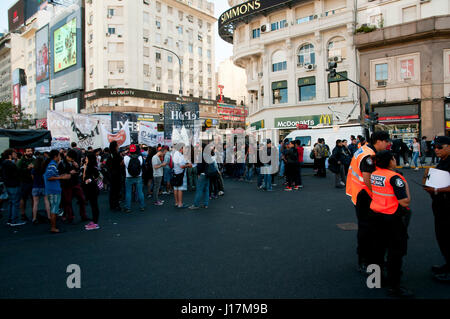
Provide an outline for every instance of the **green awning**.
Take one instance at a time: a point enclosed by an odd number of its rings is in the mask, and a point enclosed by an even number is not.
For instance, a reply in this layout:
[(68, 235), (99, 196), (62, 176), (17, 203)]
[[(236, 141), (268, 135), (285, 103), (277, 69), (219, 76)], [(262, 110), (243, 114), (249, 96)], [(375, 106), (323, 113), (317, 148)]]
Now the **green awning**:
[(280, 89), (284, 89), (288, 87), (287, 82), (288, 81), (279, 81), (277, 82), (273, 82), (272, 85), (272, 90)]
[(315, 76), (310, 77), (300, 78), (298, 80), (298, 86), (302, 86), (311, 85), (315, 84)]
[(347, 75), (347, 71), (343, 71), (341, 72), (337, 72), (336, 77), (332, 78), (331, 78), (329, 73), (328, 75), (328, 81), (329, 83), (332, 82), (345, 81), (344, 78), (342, 78), (339, 74), (339, 73), (345, 76), (345, 77), (349, 77)]

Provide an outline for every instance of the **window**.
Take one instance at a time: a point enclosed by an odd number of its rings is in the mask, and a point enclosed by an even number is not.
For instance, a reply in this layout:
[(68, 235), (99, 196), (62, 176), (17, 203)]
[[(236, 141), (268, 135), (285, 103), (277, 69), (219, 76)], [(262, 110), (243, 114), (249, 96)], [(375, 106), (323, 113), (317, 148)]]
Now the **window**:
[(288, 20), (282, 20), (278, 22), (271, 23), (271, 31), (273, 31), (284, 28), (288, 26), (287, 21)]
[(413, 78), (414, 76), (414, 59), (408, 59), (406, 60), (401, 60), (400, 63), (400, 75), (402, 79), (406, 79)]
[(409, 6), (411, 7), (404, 8), (402, 9), (403, 19), (403, 23), (404, 23), (416, 20), (417, 16), (416, 15), (416, 6)]
[(277, 82), (273, 82), (272, 84), (273, 100), (273, 104), (277, 104), (286, 103), (288, 102), (287, 95), (288, 95), (287, 86), (287, 81), (281, 81)]
[(183, 27), (181, 26), (177, 26), (178, 34), (182, 35), (183, 33)]
[(208, 59), (211, 59), (211, 50), (207, 50), (207, 55)]
[(157, 20), (156, 19), (156, 23), (155, 21), (157, 29), (161, 29), (161, 22)]
[(189, 74), (189, 82), (192, 83), (194, 82), (194, 79), (193, 74)]
[(114, 16), (115, 10), (113, 8), (109, 8), (108, 11), (108, 17), (110, 17)]
[(193, 44), (191, 43), (189, 43), (188, 47), (189, 53), (193, 53)]
[(376, 81), (383, 81), (388, 79), (388, 64), (386, 63), (382, 64), (376, 64), (375, 67)]
[(156, 9), (159, 13), (161, 10), (161, 3), (157, 1), (156, 4)]
[(169, 37), (167, 39), (167, 45), (170, 47), (174, 46), (173, 45), (173, 38)]
[(212, 39), (211, 36), (208, 35), (207, 38), (207, 43), (210, 44), (211, 44)]
[(287, 62), (285, 61), (281, 62), (275, 63), (272, 65), (272, 71), (275, 72), (286, 70), (287, 70)]
[(200, 19), (198, 19), (198, 24), (199, 28), (202, 28), (203, 26), (203, 21)]
[(281, 50), (279, 50), (275, 52), (272, 57), (272, 71), (275, 72), (276, 72), (288, 69), (287, 68), (287, 61), (285, 52)]
[(168, 9), (168, 14), (171, 15), (172, 15), (173, 11), (173, 8), (169, 6), (168, 5), (167, 11)]
[(149, 57), (150, 55), (150, 51), (148, 47), (144, 47), (143, 53), (145, 57)]
[(144, 90), (145, 90), (149, 91), (150, 89), (150, 83), (148, 82), (144, 82)]
[[(333, 78), (331, 78), (329, 74), (328, 76), (329, 96), (329, 98), (336, 98), (348, 96), (348, 81), (344, 80), (338, 73), (337, 76)], [(341, 73), (346, 77), (347, 77), (347, 72), (346, 71), (342, 72), (338, 72)]]
[(182, 11), (178, 11), (179, 20), (182, 21), (183, 19), (183, 12)]
[(314, 77), (310, 77), (302, 78), (298, 79), (299, 95), (299, 101), (307, 101), (314, 100), (316, 96), (316, 90), (315, 77), (313, 76)]
[(112, 34), (110, 35), (115, 34), (115, 28), (113, 27), (108, 27), (108, 34)]
[(168, 70), (168, 78), (169, 80), (173, 79), (173, 71), (172, 70)]
[(161, 34), (157, 33), (155, 38), (155, 42), (158, 44), (161, 44)]
[(157, 79), (161, 79), (161, 67), (156, 67), (156, 75)]
[(145, 12), (143, 12), (143, 22), (145, 23), (149, 23), (149, 13)]
[(333, 40), (329, 42), (327, 49), (328, 49), (328, 59), (333, 59), (331, 58), (337, 57), (346, 58), (346, 43), (344, 38), (342, 37), (337, 37), (332, 39)]
[(161, 53), (160, 52), (156, 52), (155, 57), (157, 62), (161, 60)]
[(298, 54), (298, 64), (301, 66), (309, 64), (315, 64), (315, 57), (314, 46), (311, 44), (305, 44), (299, 49)]
[(170, 55), (168, 55), (168, 62), (171, 63), (173, 62), (173, 57)]
[(253, 29), (252, 32), (252, 37), (253, 39), (261, 37), (260, 36), (260, 28), (256, 28), (258, 29)]
[(143, 72), (145, 76), (149, 76), (150, 74), (150, 68), (149, 64), (144, 64), (143, 67)]
[(183, 50), (184, 45), (183, 40), (182, 42), (181, 40), (177, 42), (177, 45), (180, 50)]
[(314, 15), (310, 15), (310, 16), (299, 18), (296, 20), (297, 25), (298, 24), (299, 24), (307, 22), (315, 19)]
[(211, 70), (211, 64), (209, 64), (208, 63), (207, 68), (208, 73), (211, 73), (212, 68)]

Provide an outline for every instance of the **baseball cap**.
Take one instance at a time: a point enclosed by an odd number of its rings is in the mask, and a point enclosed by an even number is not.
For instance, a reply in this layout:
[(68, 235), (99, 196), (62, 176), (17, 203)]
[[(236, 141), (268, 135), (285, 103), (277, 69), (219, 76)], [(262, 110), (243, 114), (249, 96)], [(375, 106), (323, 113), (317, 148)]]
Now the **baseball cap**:
[(131, 144), (129, 149), (130, 153), (135, 153), (137, 149), (135, 144)]

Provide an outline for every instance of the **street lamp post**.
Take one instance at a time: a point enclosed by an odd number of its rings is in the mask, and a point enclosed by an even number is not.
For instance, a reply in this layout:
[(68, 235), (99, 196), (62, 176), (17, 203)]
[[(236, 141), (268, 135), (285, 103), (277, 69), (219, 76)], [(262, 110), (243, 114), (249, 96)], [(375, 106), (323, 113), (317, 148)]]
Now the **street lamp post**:
[(179, 95), (181, 100), (183, 94), (182, 83), (182, 65), (180, 57), (174, 52), (168, 49), (161, 47), (153, 45), (155, 48), (167, 51), (173, 54), (178, 58), (179, 66), (179, 70), (180, 86)]

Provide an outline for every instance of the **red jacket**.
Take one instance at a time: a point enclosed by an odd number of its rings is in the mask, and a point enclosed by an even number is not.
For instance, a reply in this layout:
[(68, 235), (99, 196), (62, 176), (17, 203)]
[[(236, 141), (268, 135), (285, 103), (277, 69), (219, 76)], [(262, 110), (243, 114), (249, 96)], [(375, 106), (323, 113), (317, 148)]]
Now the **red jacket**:
[(297, 148), (298, 158), (299, 163), (303, 163), (303, 159), (304, 149), (302, 146), (298, 146)]

